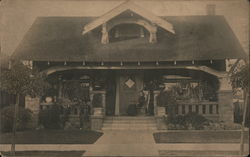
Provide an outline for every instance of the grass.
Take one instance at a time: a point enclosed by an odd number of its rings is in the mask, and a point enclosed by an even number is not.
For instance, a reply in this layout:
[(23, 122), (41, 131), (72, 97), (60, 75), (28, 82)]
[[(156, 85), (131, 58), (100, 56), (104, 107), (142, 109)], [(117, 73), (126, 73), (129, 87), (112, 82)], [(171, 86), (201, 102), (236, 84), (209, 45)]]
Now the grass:
[[(30, 131), (17, 132), (16, 137), (16, 144), (92, 144), (100, 138), (103, 134), (104, 133), (93, 131), (73, 130), (28, 130)], [(10, 144), (12, 135), (11, 133), (1, 133), (0, 136), (0, 144)]]
[[(154, 133), (153, 135), (156, 143), (239, 143), (240, 141), (240, 131), (192, 131), (179, 131), (177, 132), (164, 132)], [(248, 132), (245, 132), (245, 142), (248, 143), (249, 141), (249, 137)]]
[[(65, 156), (66, 157), (81, 157), (85, 151), (16, 151), (15, 154), (16, 157), (20, 156), (25, 157), (61, 157)], [(11, 152), (2, 152), (3, 155), (7, 156), (11, 156)]]

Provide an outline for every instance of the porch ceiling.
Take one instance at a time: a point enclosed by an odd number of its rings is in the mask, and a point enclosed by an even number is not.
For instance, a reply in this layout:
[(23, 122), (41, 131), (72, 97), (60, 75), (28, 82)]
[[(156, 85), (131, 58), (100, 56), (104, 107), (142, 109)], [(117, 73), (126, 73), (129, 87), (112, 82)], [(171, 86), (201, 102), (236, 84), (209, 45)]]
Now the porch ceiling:
[(175, 31), (175, 34), (170, 33), (162, 29), (158, 28), (157, 41), (159, 42), (152, 44), (148, 43), (148, 40), (144, 38), (133, 39), (110, 43), (108, 44), (101, 44), (101, 30), (99, 27), (84, 35), (81, 34), (84, 26), (95, 18), (85, 17), (41, 17), (37, 18), (14, 53), (12, 57), (24, 60), (45, 61), (98, 61), (110, 62), (131, 61), (166, 61), (201, 60), (212, 60), (240, 58), (245, 58), (246, 56), (239, 42), (230, 27), (227, 23), (223, 16), (187, 16), (183, 17), (161, 17), (172, 23)]

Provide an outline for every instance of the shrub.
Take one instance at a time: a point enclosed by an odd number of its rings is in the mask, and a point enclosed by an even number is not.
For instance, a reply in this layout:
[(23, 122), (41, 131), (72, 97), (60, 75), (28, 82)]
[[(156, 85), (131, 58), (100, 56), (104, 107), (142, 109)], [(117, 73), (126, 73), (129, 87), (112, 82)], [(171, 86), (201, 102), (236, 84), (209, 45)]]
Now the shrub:
[(188, 114), (183, 117), (185, 117), (186, 125), (189, 127), (191, 127), (191, 129), (195, 129), (197, 130), (204, 129), (204, 126), (207, 125), (208, 125), (208, 120), (204, 117), (203, 116), (196, 113), (188, 113)]
[(158, 97), (157, 98), (157, 105), (161, 107), (172, 106), (172, 105), (176, 105), (175, 94), (174, 96), (173, 92), (169, 91), (161, 91)]
[(216, 122), (210, 122), (208, 126), (205, 127), (206, 130), (239, 130), (241, 129), (241, 125), (236, 123), (232, 123)]
[[(13, 105), (9, 106), (7, 106), (2, 109), (0, 113), (0, 130), (3, 132), (8, 132), (12, 131), (13, 127), (14, 117), (14, 110), (15, 106)], [(32, 115), (31, 111), (22, 107), (19, 107), (18, 117), (17, 126), (17, 130), (24, 130), (28, 128), (28, 124), (31, 120)]]
[(57, 105), (53, 105), (48, 108), (40, 111), (39, 114), (39, 124), (43, 125), (45, 127), (43, 128), (52, 129), (58, 129), (62, 127), (63, 127), (62, 124), (64, 122), (62, 122), (60, 117), (61, 113), (61, 106)]
[(135, 104), (131, 104), (128, 106), (127, 113), (129, 116), (136, 116), (137, 113), (136, 106)]
[(94, 94), (92, 103), (93, 107), (97, 107), (95, 108), (99, 107), (102, 107), (102, 95), (98, 93), (99, 94)]
[(166, 121), (169, 126), (169, 123), (171, 127), (169, 128), (174, 129), (182, 129), (180, 130), (187, 129), (193, 129), (197, 130), (204, 129), (205, 126), (209, 125), (209, 121), (204, 117), (203, 116), (196, 113), (187, 113), (189, 114), (182, 116), (184, 115), (180, 115), (173, 117), (167, 118), (167, 121)]

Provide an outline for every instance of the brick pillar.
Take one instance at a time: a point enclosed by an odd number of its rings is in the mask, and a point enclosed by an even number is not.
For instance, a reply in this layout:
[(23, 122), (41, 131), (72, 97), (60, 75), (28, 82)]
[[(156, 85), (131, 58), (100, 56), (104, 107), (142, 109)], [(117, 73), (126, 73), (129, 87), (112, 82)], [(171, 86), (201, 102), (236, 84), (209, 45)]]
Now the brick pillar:
[(153, 92), (154, 96), (154, 100), (153, 98), (154, 102), (154, 114), (156, 117), (157, 113), (157, 98), (160, 93), (160, 91), (155, 91)]
[(100, 108), (93, 108), (93, 111), (91, 117), (91, 130), (101, 130), (103, 126), (103, 122), (105, 114), (106, 102), (106, 92), (104, 91), (92, 91), (90, 94), (90, 98), (92, 103), (94, 94), (101, 94), (102, 98), (102, 107)]
[(232, 87), (229, 80), (229, 77), (222, 77), (224, 78), (219, 78), (220, 86), (218, 93), (218, 97), (219, 111), (219, 119), (220, 121), (229, 122), (233, 122), (234, 120), (233, 115), (233, 96)]
[(25, 96), (25, 108), (26, 108), (32, 111), (32, 119), (28, 127), (31, 128), (36, 128), (38, 124), (38, 116), (40, 109), (40, 98), (38, 97), (33, 98), (29, 96)]

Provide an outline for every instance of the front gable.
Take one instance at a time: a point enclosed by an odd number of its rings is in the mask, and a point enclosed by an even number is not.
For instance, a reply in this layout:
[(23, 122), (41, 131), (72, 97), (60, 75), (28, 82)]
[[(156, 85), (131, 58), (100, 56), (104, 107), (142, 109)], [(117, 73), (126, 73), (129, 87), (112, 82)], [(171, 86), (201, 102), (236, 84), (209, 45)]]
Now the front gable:
[(161, 27), (167, 31), (172, 33), (174, 34), (175, 32), (173, 28), (173, 25), (167, 21), (151, 13), (137, 5), (131, 1), (130, 0), (121, 4), (115, 8), (106, 13), (98, 18), (89, 23), (84, 26), (82, 34), (84, 34), (83, 35), (99, 26), (104, 24), (109, 21), (113, 18), (119, 15), (124, 12), (128, 11), (128, 10), (137, 14), (141, 16), (149, 21), (154, 25), (157, 25)]

